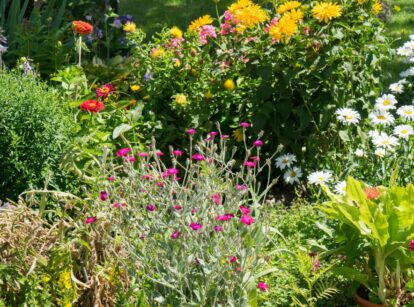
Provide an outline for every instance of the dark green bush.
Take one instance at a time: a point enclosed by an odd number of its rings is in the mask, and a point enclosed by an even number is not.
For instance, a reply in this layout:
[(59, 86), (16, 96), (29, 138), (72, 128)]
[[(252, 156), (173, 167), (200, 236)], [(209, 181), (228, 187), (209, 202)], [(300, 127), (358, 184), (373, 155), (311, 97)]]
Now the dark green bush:
[(59, 161), (62, 155), (64, 147), (68, 142), (71, 125), (69, 117), (57, 95), (44, 84), (30, 78), (7, 72), (0, 72), (0, 79), (0, 199), (17, 197), (18, 194), (28, 188), (44, 186), (45, 179), (57, 179)]

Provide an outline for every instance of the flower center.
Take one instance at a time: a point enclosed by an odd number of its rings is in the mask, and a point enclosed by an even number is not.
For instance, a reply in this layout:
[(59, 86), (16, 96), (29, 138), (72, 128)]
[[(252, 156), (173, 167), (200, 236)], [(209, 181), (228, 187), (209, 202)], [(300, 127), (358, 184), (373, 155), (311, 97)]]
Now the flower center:
[(379, 115), (376, 117), (380, 120), (385, 120), (385, 116), (381, 115)]
[(289, 160), (287, 159), (285, 159), (281, 162), (284, 164), (288, 164)]
[(106, 93), (110, 92), (109, 91), (109, 88), (107, 87), (103, 87), (102, 89), (101, 87), (101, 92)]
[(290, 174), (291, 177), (296, 177), (296, 172), (292, 171)]
[(402, 129), (400, 133), (403, 135), (407, 134), (409, 132), (407, 130), (403, 129), (403, 131)]
[(383, 105), (388, 106), (386, 105), (390, 105), (390, 101), (387, 99), (383, 101)]
[(345, 118), (348, 122), (349, 121), (353, 119), (353, 116), (351, 115), (346, 115)]

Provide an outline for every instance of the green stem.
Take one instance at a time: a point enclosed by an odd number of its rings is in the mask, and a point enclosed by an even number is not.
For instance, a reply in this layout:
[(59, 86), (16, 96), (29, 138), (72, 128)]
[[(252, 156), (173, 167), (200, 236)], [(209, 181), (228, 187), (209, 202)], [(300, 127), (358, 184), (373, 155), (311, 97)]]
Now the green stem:
[[(77, 42), (78, 44), (77, 48), (78, 50), (78, 67), (81, 68), (82, 50), (82, 37), (80, 34)], [(75, 91), (75, 100), (76, 102), (78, 98), (78, 94), (79, 86), (78, 81), (76, 82)]]
[(381, 302), (386, 305), (386, 294), (385, 273), (385, 257), (383, 249), (379, 247), (374, 250), (375, 256), (375, 268), (378, 275), (378, 296)]

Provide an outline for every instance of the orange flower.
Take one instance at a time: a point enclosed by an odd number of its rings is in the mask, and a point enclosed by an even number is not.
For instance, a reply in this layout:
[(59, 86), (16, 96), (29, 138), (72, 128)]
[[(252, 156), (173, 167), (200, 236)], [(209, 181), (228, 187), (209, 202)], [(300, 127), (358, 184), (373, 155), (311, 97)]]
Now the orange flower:
[(105, 109), (105, 105), (101, 102), (96, 100), (85, 100), (80, 106), (81, 110), (84, 112), (91, 111), (89, 112), (96, 113)]
[(90, 24), (86, 22), (80, 21), (73, 21), (72, 24), (72, 28), (75, 33), (81, 35), (87, 35), (92, 33), (93, 31), (93, 26)]
[(365, 195), (366, 193), (367, 198), (371, 200), (374, 199), (378, 198), (381, 194), (379, 190), (377, 188), (373, 187), (366, 187), (364, 190)]

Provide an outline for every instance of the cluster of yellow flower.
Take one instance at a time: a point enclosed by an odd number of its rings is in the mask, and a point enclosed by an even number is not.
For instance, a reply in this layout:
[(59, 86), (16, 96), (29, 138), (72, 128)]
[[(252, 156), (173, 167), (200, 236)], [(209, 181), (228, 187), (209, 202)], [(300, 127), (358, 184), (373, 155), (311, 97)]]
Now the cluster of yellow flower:
[(289, 1), (277, 7), (277, 12), (283, 16), (278, 20), (274, 19), (274, 20), (269, 28), (269, 34), (274, 40), (279, 41), (286, 42), (294, 35), (298, 32), (298, 23), (302, 20), (304, 15), (301, 9), (301, 3), (297, 1)]
[(260, 6), (254, 3), (250, 0), (239, 0), (235, 3), (234, 3), (228, 7), (228, 11), (237, 21), (236, 31), (239, 33), (243, 32), (245, 29), (254, 27), (257, 23), (262, 23), (269, 19), (269, 17), (265, 10)]

